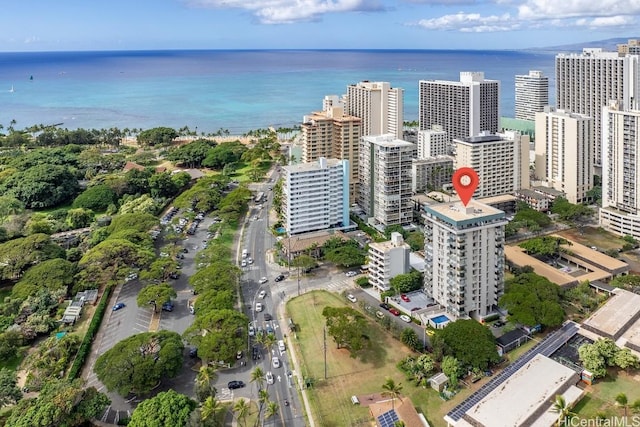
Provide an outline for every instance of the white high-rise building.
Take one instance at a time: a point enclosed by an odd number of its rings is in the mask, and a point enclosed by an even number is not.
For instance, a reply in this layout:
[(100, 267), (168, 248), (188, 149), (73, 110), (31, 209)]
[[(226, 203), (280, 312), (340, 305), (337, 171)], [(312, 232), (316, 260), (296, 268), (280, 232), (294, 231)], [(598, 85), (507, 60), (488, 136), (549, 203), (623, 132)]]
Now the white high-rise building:
[(359, 167), (360, 182), (358, 204), (369, 217), (369, 223), (374, 226), (383, 229), (390, 225), (405, 225), (410, 223), (413, 217), (411, 200), (412, 192), (412, 160), (415, 156), (416, 148), (415, 144), (395, 138), (392, 134), (372, 136), (362, 136), (359, 151), (360, 158)]
[(593, 127), (594, 173), (599, 174), (602, 163), (601, 112), (602, 108), (608, 105), (610, 101), (619, 101), (622, 108), (637, 108), (640, 92), (640, 77), (639, 56), (635, 55), (620, 56), (617, 52), (606, 52), (599, 48), (585, 48), (582, 53), (558, 54), (555, 59), (556, 77), (556, 108), (590, 116), (594, 119)]
[(430, 129), (435, 125), (440, 125), (447, 133), (450, 140), (475, 136), (484, 131), (499, 132), (500, 96), (500, 82), (495, 80), (485, 80), (483, 72), (460, 72), (460, 81), (424, 80), (419, 81), (419, 128), (423, 130)]
[(515, 75), (515, 119), (535, 121), (535, 113), (544, 111), (544, 107), (549, 105), (549, 79), (542, 71), (530, 70), (528, 75)]
[(348, 161), (343, 160), (321, 158), (315, 163), (302, 163), (283, 167), (283, 204), (282, 209), (286, 231), (290, 235), (332, 228), (341, 228), (349, 226), (349, 170)]
[(593, 120), (589, 116), (560, 110), (547, 106), (544, 112), (540, 112), (535, 115), (536, 140), (535, 145), (535, 172), (536, 178), (545, 181), (546, 186), (553, 188), (564, 193), (569, 202), (575, 204), (582, 203), (587, 200), (587, 192), (593, 187), (592, 142), (593, 131), (592, 133)]
[(529, 146), (530, 140), (529, 136), (515, 131), (508, 131), (498, 134), (483, 134), (473, 137), (463, 138), (454, 140), (456, 154), (455, 159), (455, 169), (470, 167), (474, 169), (478, 175), (479, 181), (478, 187), (474, 193), (474, 197), (482, 198), (514, 193), (518, 190), (530, 187), (529, 168)]
[(450, 140), (446, 131), (439, 125), (434, 125), (430, 130), (418, 130), (418, 138), (417, 149), (418, 159), (424, 159), (441, 155), (448, 155), (452, 154), (452, 149)]
[(409, 244), (405, 243), (401, 234), (396, 232), (391, 232), (391, 241), (379, 242), (374, 242), (369, 244), (368, 259), (368, 274), (369, 282), (377, 291), (381, 293), (390, 289), (390, 279), (398, 275), (408, 273), (410, 270), (409, 256), (411, 251)]
[(631, 235), (636, 239), (640, 240), (640, 110), (627, 110), (619, 109), (619, 105), (612, 103), (609, 107), (605, 107), (602, 113), (603, 127), (602, 131), (603, 145), (602, 205), (599, 214), (599, 222), (603, 228), (620, 235)]
[(375, 82), (363, 81), (358, 83), (347, 86), (346, 103), (345, 113), (362, 119), (363, 136), (370, 135), (391, 134), (400, 140), (403, 135), (404, 106), (403, 101), (404, 90), (400, 88), (392, 88), (388, 82)]
[(425, 265), (424, 281), (426, 293), (445, 309), (447, 313), (457, 318), (471, 317), (481, 319), (492, 313), (504, 291), (504, 228), (507, 223), (504, 212), (471, 199), (466, 208), (461, 202), (437, 204), (425, 206)]

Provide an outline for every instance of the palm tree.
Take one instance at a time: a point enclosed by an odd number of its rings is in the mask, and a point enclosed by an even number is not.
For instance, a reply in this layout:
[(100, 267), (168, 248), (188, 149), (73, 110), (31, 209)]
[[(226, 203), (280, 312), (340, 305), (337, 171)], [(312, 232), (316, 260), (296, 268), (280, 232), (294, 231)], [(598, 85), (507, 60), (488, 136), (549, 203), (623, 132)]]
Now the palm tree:
[(570, 425), (570, 419), (576, 415), (572, 412), (566, 402), (564, 396), (560, 395), (556, 395), (555, 401), (551, 409), (552, 412), (559, 414), (556, 426), (563, 426)]
[(277, 414), (279, 410), (279, 405), (275, 402), (268, 402), (267, 407), (265, 411), (265, 419), (267, 419)]
[(237, 419), (242, 421), (242, 425), (246, 427), (246, 419), (249, 413), (250, 407), (246, 399), (242, 398), (235, 403), (233, 407), (233, 411), (236, 415)]
[(216, 378), (216, 370), (214, 367), (207, 365), (202, 365), (199, 370), (196, 379), (196, 383), (197, 389), (205, 391), (207, 396), (215, 395), (215, 389), (211, 386), (211, 382)]
[(616, 394), (615, 400), (616, 404), (623, 407), (625, 421), (627, 417), (628, 399), (625, 393), (622, 392), (617, 395)]
[(272, 348), (275, 344), (277, 342), (277, 338), (274, 333), (270, 333), (265, 336), (263, 340), (263, 344), (267, 347), (269, 353), (271, 353)]
[(254, 383), (254, 381), (257, 385), (258, 389), (258, 391), (262, 390), (263, 384), (264, 386), (265, 377), (265, 373), (262, 369), (261, 367), (256, 367), (251, 373), (250, 382)]
[(258, 425), (258, 423), (261, 418), (262, 410), (265, 404), (269, 403), (269, 395), (267, 390), (263, 389), (260, 389), (258, 395), (259, 393), (259, 399), (258, 416), (256, 421), (256, 425)]
[(219, 401), (213, 397), (210, 396), (205, 400), (200, 409), (202, 421), (210, 420), (215, 422), (216, 416), (226, 409), (221, 405)]
[(400, 393), (403, 387), (400, 383), (396, 384), (392, 378), (387, 378), (385, 382), (382, 386), (383, 390), (382, 395), (385, 396), (391, 397), (392, 401), (392, 409), (395, 409), (394, 404), (395, 398), (400, 398)]

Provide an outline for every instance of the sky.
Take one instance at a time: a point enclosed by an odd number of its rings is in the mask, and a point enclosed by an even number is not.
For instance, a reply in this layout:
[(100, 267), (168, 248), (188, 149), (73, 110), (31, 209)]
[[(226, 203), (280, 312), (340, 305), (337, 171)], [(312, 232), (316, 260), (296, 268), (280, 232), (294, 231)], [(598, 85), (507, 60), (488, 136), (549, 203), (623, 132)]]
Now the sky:
[(2, 0), (0, 11), (0, 51), (144, 50), (149, 49), (520, 49), (566, 45), (634, 35), (640, 27), (640, 0)]

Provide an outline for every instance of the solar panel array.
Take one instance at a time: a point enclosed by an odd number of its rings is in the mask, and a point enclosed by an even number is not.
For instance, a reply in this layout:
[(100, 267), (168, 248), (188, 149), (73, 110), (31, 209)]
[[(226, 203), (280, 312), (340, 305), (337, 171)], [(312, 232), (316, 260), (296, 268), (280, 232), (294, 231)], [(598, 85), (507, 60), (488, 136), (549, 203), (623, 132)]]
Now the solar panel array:
[(478, 403), (513, 374), (531, 360), (536, 354), (541, 354), (548, 357), (552, 354), (578, 332), (578, 325), (573, 322), (566, 322), (561, 328), (549, 335), (525, 353), (513, 363), (509, 365), (464, 401), (447, 414), (447, 416), (456, 421), (462, 418), (465, 413), (472, 407)]
[(388, 411), (377, 417), (378, 423), (379, 423), (381, 427), (394, 427), (394, 423), (399, 420), (399, 418), (396, 412), (393, 409)]

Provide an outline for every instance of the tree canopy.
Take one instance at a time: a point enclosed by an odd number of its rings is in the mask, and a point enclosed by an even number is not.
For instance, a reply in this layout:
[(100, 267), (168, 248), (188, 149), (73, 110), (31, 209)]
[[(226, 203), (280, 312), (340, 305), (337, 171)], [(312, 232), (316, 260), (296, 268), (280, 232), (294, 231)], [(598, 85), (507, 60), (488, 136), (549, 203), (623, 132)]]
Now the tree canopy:
[(74, 283), (74, 277), (76, 270), (74, 264), (64, 259), (56, 258), (57, 259), (46, 260), (28, 269), (22, 277), (12, 289), (12, 297), (24, 300), (29, 296), (36, 294), (38, 290), (44, 288), (52, 290), (64, 289), (66, 295), (69, 287)]
[(55, 379), (47, 382), (36, 399), (22, 399), (12, 411), (6, 423), (8, 427), (59, 426), (66, 426), (71, 427), (84, 425), (89, 421), (100, 416), (111, 402), (105, 394), (99, 392), (93, 387), (85, 388), (84, 382), (80, 379), (72, 381)]
[(132, 427), (187, 426), (191, 412), (196, 408), (196, 402), (184, 395), (172, 390), (159, 393), (155, 396), (149, 399), (144, 400), (135, 409), (127, 426)]
[(196, 168), (201, 166), (203, 161), (211, 149), (216, 146), (215, 141), (204, 139), (198, 139), (194, 141), (171, 149), (167, 155), (167, 159), (190, 168)]
[(198, 356), (205, 361), (219, 361), (230, 362), (234, 360), (238, 351), (246, 347), (248, 331), (247, 327), (249, 320), (246, 315), (235, 310), (225, 309), (213, 310), (198, 316), (189, 328), (185, 331), (184, 335), (187, 341), (197, 346), (198, 350)]
[(505, 281), (505, 293), (499, 300), (500, 305), (508, 310), (510, 318), (519, 323), (530, 326), (540, 324), (546, 326), (559, 326), (564, 320), (564, 310), (561, 304), (561, 290), (559, 286), (551, 282), (546, 278), (531, 272), (520, 274), (513, 278)]
[(162, 283), (158, 284), (150, 284), (146, 286), (138, 293), (137, 300), (137, 305), (140, 307), (145, 307), (153, 302), (155, 312), (157, 312), (161, 306), (177, 296), (176, 292), (170, 284), (166, 283)]
[(4, 195), (10, 196), (19, 200), (28, 208), (47, 208), (66, 203), (72, 199), (78, 191), (79, 187), (77, 179), (67, 166), (54, 165), (50, 164), (40, 164), (21, 171), (17, 171), (4, 181), (0, 187)]
[(202, 163), (203, 166), (218, 170), (222, 169), (226, 164), (233, 163), (240, 161), (243, 153), (247, 151), (247, 147), (238, 141), (228, 141), (220, 144), (208, 151), (206, 156)]
[(519, 244), (519, 247), (523, 248), (528, 254), (543, 257), (557, 257), (562, 250), (561, 245), (566, 245), (571, 243), (564, 238), (553, 236), (544, 236), (542, 237), (533, 238)]
[(117, 196), (114, 190), (110, 187), (104, 184), (100, 184), (88, 188), (79, 195), (76, 198), (73, 202), (73, 208), (83, 208), (99, 212), (105, 211), (109, 206), (117, 201)]
[(163, 145), (171, 143), (174, 139), (178, 137), (178, 133), (173, 128), (165, 127), (158, 127), (146, 130), (140, 132), (137, 136), (137, 141), (139, 144), (148, 146)]
[(322, 315), (326, 318), (327, 333), (332, 337), (338, 348), (348, 348), (351, 357), (354, 357), (369, 344), (365, 334), (367, 327), (367, 322), (363, 315), (350, 307), (332, 307), (328, 306), (323, 309)]
[(98, 358), (94, 366), (94, 371), (102, 383), (111, 391), (116, 390), (120, 395), (125, 396), (130, 392), (134, 392), (143, 394), (148, 392), (164, 378), (175, 376), (182, 367), (184, 347), (180, 335), (174, 332), (165, 331), (136, 334), (121, 341)]
[(472, 319), (461, 319), (454, 322), (451, 322), (442, 329), (437, 330), (433, 338), (433, 347), (440, 345), (446, 355), (454, 356), (464, 367), (468, 366), (474, 368), (486, 369), (491, 364), (499, 362), (499, 356), (496, 349), (494, 336), (487, 327)]

